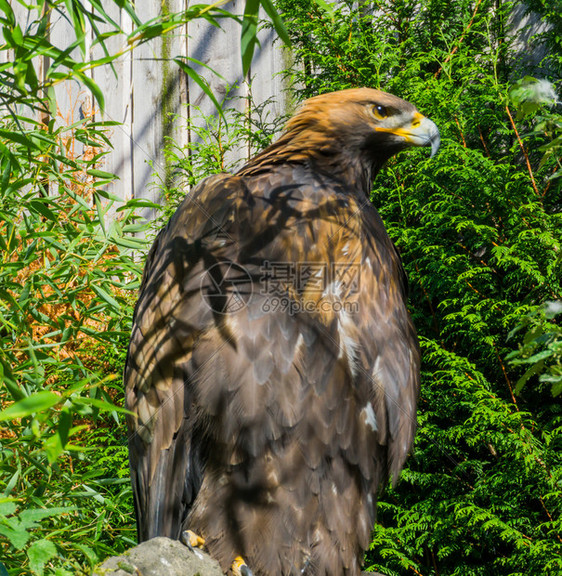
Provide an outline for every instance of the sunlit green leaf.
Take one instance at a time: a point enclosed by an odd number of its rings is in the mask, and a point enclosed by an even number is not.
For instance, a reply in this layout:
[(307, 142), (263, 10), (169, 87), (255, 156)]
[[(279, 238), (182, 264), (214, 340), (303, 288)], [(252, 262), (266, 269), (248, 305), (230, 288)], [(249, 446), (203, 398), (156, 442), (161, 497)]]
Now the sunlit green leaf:
[(75, 73), (76, 77), (80, 79), (90, 90), (95, 98), (101, 109), (103, 112), (105, 109), (105, 99), (104, 95), (99, 86), (95, 81), (86, 74), (81, 72), (76, 71)]
[(0, 11), (1, 9), (5, 16), (2, 18), (7, 26), (14, 27), (16, 23), (16, 20), (14, 12), (11, 6), (11, 3), (6, 0), (0, 0)]
[(0, 501), (0, 515), (4, 516), (8, 516), (14, 513), (17, 509), (16, 505), (13, 501), (9, 500), (5, 501)]
[(132, 412), (124, 408), (96, 398), (84, 397), (77, 397), (72, 400), (77, 404), (92, 406), (106, 412), (112, 412), (114, 411), (125, 414), (132, 414)]
[(51, 463), (55, 462), (64, 451), (67, 445), (69, 433), (72, 423), (72, 416), (69, 409), (67, 407), (60, 411), (58, 427), (55, 433), (44, 441), (44, 445), (48, 458)]
[(30, 201), (28, 205), (31, 209), (35, 211), (49, 220), (53, 222), (57, 222), (57, 217), (52, 210), (49, 209), (45, 201), (39, 200), (34, 200)]
[[(282, 19), (271, 0), (259, 0), (264, 9), (267, 14), (271, 20), (277, 33), (281, 39), (287, 46), (291, 46), (291, 40), (284, 23)], [(324, 0), (319, 0), (317, 1), (321, 2)]]
[(17, 418), (22, 418), (38, 412), (46, 410), (61, 402), (61, 397), (51, 392), (45, 391), (40, 391), (14, 403), (0, 412), (0, 421), (11, 420)]
[(180, 58), (173, 59), (183, 71), (197, 84), (210, 99), (214, 104), (217, 110), (221, 116), (225, 121), (224, 114), (220, 105), (218, 101), (212, 91), (207, 81), (200, 75), (190, 66), (188, 65), (186, 61)]
[(104, 301), (108, 304), (116, 309), (120, 309), (120, 304), (115, 300), (111, 294), (101, 287), (94, 284), (92, 284), (91, 287), (94, 292)]
[(27, 555), (29, 559), (29, 564), (32, 571), (37, 574), (43, 574), (43, 569), (46, 563), (52, 558), (57, 555), (57, 548), (52, 541), (45, 539), (41, 539), (33, 542), (27, 550)]
[(117, 177), (113, 174), (102, 170), (96, 169), (88, 169), (86, 173), (97, 178), (101, 178), (109, 180), (113, 180)]
[(241, 49), (243, 69), (243, 75), (246, 77), (249, 72), (251, 63), (256, 45), (258, 44), (257, 31), (260, 0), (246, 0), (244, 15), (242, 23), (241, 40)]

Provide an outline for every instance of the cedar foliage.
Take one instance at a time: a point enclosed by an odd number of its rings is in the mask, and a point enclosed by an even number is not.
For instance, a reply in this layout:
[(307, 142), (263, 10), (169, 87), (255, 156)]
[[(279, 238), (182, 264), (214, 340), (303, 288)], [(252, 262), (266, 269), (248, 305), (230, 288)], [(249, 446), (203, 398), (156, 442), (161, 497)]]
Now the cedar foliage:
[[(553, 2), (532, 3), (551, 27), (526, 50), (517, 41), (527, 31), (515, 29), (512, 3), (409, 1), (343, 2), (334, 9), (322, 9), (308, 0), (279, 0), (302, 69), (294, 75), (303, 96), (360, 85), (381, 88), (413, 102), (440, 127), (443, 141), (439, 156), (429, 161), (426, 150), (411, 150), (388, 164), (376, 181), (371, 197), (401, 253), (410, 283), (410, 305), (421, 342), (423, 378), (415, 447), (398, 485), (383, 494), (366, 566), (383, 574), (468, 575), (562, 574), (562, 407), (553, 387), (562, 378), (560, 332), (556, 319), (557, 304), (546, 317), (542, 304), (562, 299), (562, 203), (560, 161), (561, 116), (539, 102), (554, 97), (547, 84), (523, 76), (534, 73), (559, 83), (562, 65), (552, 46), (560, 46), (561, 20)], [(548, 48), (541, 68), (531, 57), (541, 43)]]

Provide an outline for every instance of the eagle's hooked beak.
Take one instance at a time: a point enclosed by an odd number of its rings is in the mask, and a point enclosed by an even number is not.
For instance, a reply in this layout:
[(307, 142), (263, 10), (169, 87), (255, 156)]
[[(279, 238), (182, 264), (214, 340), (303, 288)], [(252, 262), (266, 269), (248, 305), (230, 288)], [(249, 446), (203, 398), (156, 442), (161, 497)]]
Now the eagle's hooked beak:
[(439, 148), (441, 139), (439, 131), (435, 123), (416, 111), (409, 127), (401, 127), (397, 129), (395, 133), (404, 137), (407, 142), (414, 146), (431, 146), (431, 157), (435, 156)]
[(425, 117), (420, 113), (416, 111), (412, 116), (399, 115), (391, 119), (386, 126), (377, 126), (376, 130), (393, 134), (402, 138), (410, 145), (415, 146), (431, 146), (431, 158), (437, 153), (440, 145), (440, 134), (438, 129), (434, 122)]

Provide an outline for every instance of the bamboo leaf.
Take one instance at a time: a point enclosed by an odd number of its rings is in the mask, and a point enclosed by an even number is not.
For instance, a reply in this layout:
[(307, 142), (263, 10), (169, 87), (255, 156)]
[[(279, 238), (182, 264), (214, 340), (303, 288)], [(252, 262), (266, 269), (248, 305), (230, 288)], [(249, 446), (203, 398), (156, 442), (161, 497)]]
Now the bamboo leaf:
[(53, 435), (45, 440), (43, 444), (47, 454), (50, 463), (54, 463), (64, 451), (68, 442), (69, 432), (72, 425), (72, 416), (68, 407), (64, 407), (60, 412), (57, 430)]
[[(261, 3), (265, 11), (270, 18), (278, 35), (287, 46), (291, 46), (291, 41), (289, 35), (282, 19), (271, 0), (261, 0)], [(324, 0), (314, 0), (321, 6), (325, 4)], [(330, 8), (326, 7), (325, 10), (330, 13)]]
[(116, 310), (120, 310), (121, 306), (108, 292), (99, 286), (95, 285), (96, 284), (91, 284), (91, 288), (101, 299), (112, 307)]
[(116, 179), (116, 178), (115, 174), (101, 170), (97, 169), (88, 169), (86, 174), (93, 176), (97, 178), (102, 178), (108, 180), (112, 180)]
[(183, 71), (195, 82), (210, 99), (214, 104), (217, 110), (222, 118), (226, 122), (225, 116), (221, 106), (217, 100), (206, 80), (201, 76), (181, 58), (175, 58), (174, 60)]
[(12, 405), (0, 412), (0, 421), (13, 420), (13, 419), (26, 417), (32, 414), (44, 411), (62, 402), (62, 398), (54, 393), (47, 391), (40, 391), (14, 403)]
[(242, 23), (241, 40), (241, 48), (243, 71), (244, 78), (248, 75), (250, 68), (255, 48), (259, 43), (257, 37), (257, 31), (260, 0), (246, 0), (245, 9)]
[(97, 398), (81, 397), (73, 398), (73, 402), (77, 404), (93, 406), (103, 411), (107, 412), (111, 412), (115, 411), (124, 414), (133, 415), (133, 413), (126, 409)]
[(0, 19), (3, 23), (10, 27), (14, 27), (16, 23), (16, 20), (14, 12), (10, 4), (7, 0), (0, 0), (0, 10), (5, 13), (5, 17)]
[(105, 99), (103, 93), (97, 83), (91, 78), (81, 71), (75, 70), (74, 72), (75, 76), (81, 80), (90, 90), (94, 96), (102, 111), (106, 110), (105, 109)]
[(58, 219), (54, 212), (50, 210), (46, 204), (46, 201), (37, 199), (38, 200), (33, 200), (29, 202), (28, 206), (34, 211), (38, 213), (46, 218), (51, 221), (57, 223)]

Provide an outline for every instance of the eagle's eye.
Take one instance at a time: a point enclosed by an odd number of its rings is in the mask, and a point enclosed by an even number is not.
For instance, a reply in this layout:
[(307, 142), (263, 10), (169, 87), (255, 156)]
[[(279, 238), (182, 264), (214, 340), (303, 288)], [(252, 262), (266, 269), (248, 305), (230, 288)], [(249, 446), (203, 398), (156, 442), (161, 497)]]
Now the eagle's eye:
[(388, 113), (387, 108), (381, 105), (373, 105), (372, 108), (372, 112), (376, 119), (380, 120), (385, 118), (388, 117)]

